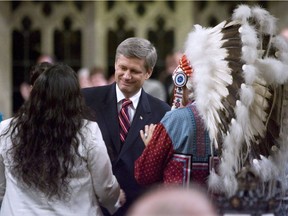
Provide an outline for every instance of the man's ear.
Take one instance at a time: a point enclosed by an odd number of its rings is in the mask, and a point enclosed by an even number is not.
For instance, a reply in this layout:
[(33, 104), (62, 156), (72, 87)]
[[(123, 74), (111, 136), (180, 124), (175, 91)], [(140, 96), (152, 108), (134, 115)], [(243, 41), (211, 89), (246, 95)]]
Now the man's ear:
[(146, 80), (149, 79), (152, 74), (153, 70), (154, 69), (148, 69), (145, 75), (145, 78)]

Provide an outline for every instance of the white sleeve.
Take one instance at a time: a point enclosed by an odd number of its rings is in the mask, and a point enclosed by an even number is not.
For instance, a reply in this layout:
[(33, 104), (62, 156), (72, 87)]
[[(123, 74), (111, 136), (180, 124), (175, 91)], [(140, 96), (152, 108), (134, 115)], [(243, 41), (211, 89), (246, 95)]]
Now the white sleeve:
[[(6, 185), (5, 170), (4, 159), (2, 155), (3, 153), (3, 137), (0, 137), (0, 202), (2, 202), (3, 198), (5, 193)], [(0, 123), (0, 134), (2, 134), (3, 130), (3, 123)]]
[(2, 156), (0, 153), (0, 204), (2, 201), (5, 193), (6, 185), (5, 171), (4, 162), (4, 161)]
[(94, 122), (95, 123), (91, 123), (91, 129), (92, 135), (86, 137), (90, 137), (89, 140), (86, 140), (89, 147), (88, 154), (88, 168), (91, 174), (94, 190), (100, 204), (108, 210), (112, 214), (118, 209), (116, 205), (120, 192), (120, 187), (115, 177), (112, 172), (112, 167), (102, 135), (98, 124)]

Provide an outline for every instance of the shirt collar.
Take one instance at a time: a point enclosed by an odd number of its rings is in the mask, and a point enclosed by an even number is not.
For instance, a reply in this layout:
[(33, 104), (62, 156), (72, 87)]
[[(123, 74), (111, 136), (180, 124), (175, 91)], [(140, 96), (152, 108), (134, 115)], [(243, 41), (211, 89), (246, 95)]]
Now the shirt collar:
[[(142, 90), (142, 87), (137, 93), (130, 98), (128, 99), (130, 99), (132, 103), (134, 108), (136, 109), (138, 105), (140, 98)], [(119, 104), (124, 98), (125, 100), (125, 96), (124, 95), (119, 88), (117, 84), (116, 85), (116, 90), (117, 104)]]

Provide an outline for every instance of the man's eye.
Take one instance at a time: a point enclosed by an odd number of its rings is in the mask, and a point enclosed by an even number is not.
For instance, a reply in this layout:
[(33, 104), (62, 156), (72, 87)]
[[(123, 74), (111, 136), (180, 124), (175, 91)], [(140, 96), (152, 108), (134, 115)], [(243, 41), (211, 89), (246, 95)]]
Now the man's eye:
[(141, 74), (143, 72), (136, 70), (132, 70), (131, 73), (136, 74)]

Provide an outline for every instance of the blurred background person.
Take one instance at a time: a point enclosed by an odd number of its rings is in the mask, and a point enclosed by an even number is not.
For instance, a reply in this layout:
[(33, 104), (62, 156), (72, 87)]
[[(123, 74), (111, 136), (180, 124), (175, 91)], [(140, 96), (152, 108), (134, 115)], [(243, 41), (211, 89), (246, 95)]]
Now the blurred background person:
[(21, 95), (25, 102), (26, 101), (27, 101), (29, 97), (31, 89), (31, 86), (28, 84), (30, 83), (24, 82), (20, 84), (20, 91)]
[(165, 88), (166, 94), (166, 102), (171, 105), (172, 103), (172, 99), (174, 86), (173, 82), (172, 75), (179, 63), (179, 61), (183, 54), (179, 51), (175, 51), (168, 54), (167, 55), (165, 58), (165, 70), (160, 73), (158, 79), (161, 83), (163, 83)]
[(282, 35), (286, 40), (288, 43), (288, 27), (284, 28), (283, 28), (280, 33), (280, 35)]
[(0, 215), (41, 215), (45, 216), (58, 215), (98, 215), (103, 215), (99, 205), (102, 205), (112, 213), (120, 206), (115, 203), (123, 204), (126, 196), (120, 190), (119, 184), (112, 173), (112, 169), (108, 154), (98, 124), (84, 119), (89, 114), (86, 110), (82, 97), (77, 77), (73, 69), (66, 65), (58, 64), (49, 68), (36, 79), (29, 98), (16, 114), (14, 118), (7, 119), (0, 123), (0, 203), (3, 199)]
[(115, 82), (115, 74), (112, 74), (108, 79), (108, 84), (111, 84)]
[(77, 72), (80, 85), (81, 88), (86, 88), (90, 87), (103, 86), (108, 84), (108, 80), (106, 79), (105, 72), (104, 68), (97, 66), (93, 66), (95, 67), (87, 68), (82, 68)]
[[(20, 91), (21, 95), (25, 102), (28, 99), (31, 91), (31, 85), (34, 85), (26, 81), (24, 81), (24, 82), (20, 84)], [(54, 64), (55, 62), (54, 56), (53, 58), (52, 56), (45, 54), (43, 54), (39, 56), (36, 61), (36, 64), (44, 63), (45, 62), (50, 64)], [(33, 71), (33, 68), (32, 69)]]
[(29, 83), (23, 82), (20, 86), (20, 91), (22, 96), (25, 101), (27, 101), (30, 95), (31, 90), (34, 83), (40, 74), (47, 70), (49, 68), (53, 65), (53, 63), (47, 62), (40, 62), (32, 66), (29, 72), (30, 78)]
[(90, 81), (92, 86), (103, 86), (108, 84), (108, 83), (107, 79), (105, 75), (105, 71), (104, 68), (97, 66), (95, 66), (90, 69), (90, 73), (89, 75)]
[(48, 69), (53, 66), (53, 63), (45, 62), (40, 62), (42, 63), (37, 63), (37, 64), (32, 66), (30, 72), (30, 84), (32, 88), (37, 78)]
[(88, 68), (82, 68), (80, 69), (79, 69), (77, 73), (78, 77), (78, 80), (81, 88), (93, 87), (92, 86), (90, 79), (90, 72)]
[(37, 59), (37, 63), (47, 62), (50, 63), (56, 63), (55, 57), (52, 56), (47, 54), (41, 54)]
[(166, 102), (167, 95), (166, 92), (164, 85), (159, 81), (155, 79), (149, 78), (147, 81), (146, 79), (143, 85), (143, 88), (146, 92), (159, 99), (165, 102)]

